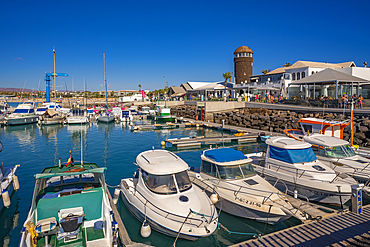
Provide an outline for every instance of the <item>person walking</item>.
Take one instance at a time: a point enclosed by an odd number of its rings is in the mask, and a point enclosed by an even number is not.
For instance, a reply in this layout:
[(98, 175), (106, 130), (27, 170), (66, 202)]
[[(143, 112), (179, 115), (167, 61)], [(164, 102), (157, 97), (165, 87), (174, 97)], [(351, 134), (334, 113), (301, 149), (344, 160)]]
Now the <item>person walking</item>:
[(325, 95), (323, 99), (324, 101), (324, 108), (328, 108), (328, 103), (329, 99), (327, 95)]
[(361, 109), (363, 108), (363, 99), (362, 95), (359, 95), (358, 100), (358, 108)]
[(356, 109), (357, 97), (357, 96), (355, 93), (352, 97), (352, 101), (354, 106), (354, 109)]

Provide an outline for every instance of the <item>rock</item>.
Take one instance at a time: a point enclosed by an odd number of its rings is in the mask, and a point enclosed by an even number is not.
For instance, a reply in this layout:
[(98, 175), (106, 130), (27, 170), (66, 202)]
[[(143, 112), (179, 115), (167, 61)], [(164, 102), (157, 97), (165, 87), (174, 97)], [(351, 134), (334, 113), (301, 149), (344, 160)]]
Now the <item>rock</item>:
[(366, 139), (366, 137), (364, 133), (360, 132), (356, 132), (354, 135), (355, 137), (362, 140)]

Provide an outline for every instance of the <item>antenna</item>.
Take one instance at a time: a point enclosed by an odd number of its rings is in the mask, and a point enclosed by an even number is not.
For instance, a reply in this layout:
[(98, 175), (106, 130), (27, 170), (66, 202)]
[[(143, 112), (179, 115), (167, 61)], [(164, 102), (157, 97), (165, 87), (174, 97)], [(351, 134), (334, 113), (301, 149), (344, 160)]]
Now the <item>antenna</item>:
[(83, 151), (82, 136), (82, 121), (81, 123), (81, 167), (83, 167)]

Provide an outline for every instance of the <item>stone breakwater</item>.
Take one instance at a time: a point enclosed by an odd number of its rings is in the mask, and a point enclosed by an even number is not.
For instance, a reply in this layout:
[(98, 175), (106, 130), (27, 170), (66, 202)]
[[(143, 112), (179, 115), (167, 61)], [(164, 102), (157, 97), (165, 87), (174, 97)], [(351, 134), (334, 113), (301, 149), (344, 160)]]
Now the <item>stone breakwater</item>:
[[(298, 119), (310, 117), (319, 118), (323, 118), (329, 120), (349, 121), (349, 117), (334, 113), (322, 113), (311, 113), (288, 111), (251, 108), (245, 108), (230, 111), (211, 113), (207, 113), (203, 120), (218, 123), (222, 123), (222, 120), (226, 120), (224, 124), (256, 129), (266, 132), (272, 132), (283, 133), (283, 129), (301, 129)], [(370, 146), (370, 121), (369, 116), (354, 116), (354, 144), (362, 146)], [(183, 105), (171, 108), (171, 114), (181, 117), (196, 119), (200, 120), (199, 115), (200, 113), (196, 111), (195, 106)], [(350, 136), (350, 126), (347, 126), (344, 130), (343, 136), (345, 140), (349, 140)]]

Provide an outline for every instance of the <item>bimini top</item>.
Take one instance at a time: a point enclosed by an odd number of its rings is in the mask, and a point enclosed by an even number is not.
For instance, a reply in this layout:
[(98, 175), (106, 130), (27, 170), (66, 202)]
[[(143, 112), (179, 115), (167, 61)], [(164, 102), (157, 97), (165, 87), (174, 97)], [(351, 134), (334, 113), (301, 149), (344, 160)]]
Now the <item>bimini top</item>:
[(304, 123), (317, 124), (321, 124), (325, 126), (339, 126), (343, 125), (348, 126), (349, 124), (348, 120), (344, 121), (330, 120), (314, 118), (302, 118), (297, 122)]
[(304, 140), (309, 143), (316, 145), (323, 146), (328, 146), (332, 147), (345, 145), (349, 144), (349, 142), (339, 138), (325, 135), (319, 134), (312, 134), (314, 135), (304, 136)]
[(266, 144), (277, 147), (285, 149), (302, 149), (311, 147), (311, 144), (299, 141), (292, 138), (286, 137), (270, 137), (270, 138), (266, 140)]
[(240, 151), (236, 150), (232, 148), (222, 148), (218, 149), (212, 149), (204, 151), (203, 154), (205, 157), (211, 160), (219, 163), (230, 162), (249, 159)]
[(166, 150), (151, 150), (140, 153), (137, 157), (136, 160), (138, 166), (150, 174), (161, 175), (178, 173), (188, 169), (188, 164), (179, 157), (173, 153)]

